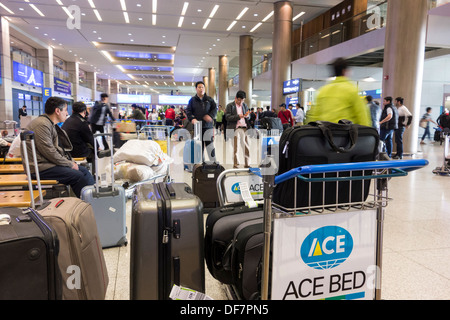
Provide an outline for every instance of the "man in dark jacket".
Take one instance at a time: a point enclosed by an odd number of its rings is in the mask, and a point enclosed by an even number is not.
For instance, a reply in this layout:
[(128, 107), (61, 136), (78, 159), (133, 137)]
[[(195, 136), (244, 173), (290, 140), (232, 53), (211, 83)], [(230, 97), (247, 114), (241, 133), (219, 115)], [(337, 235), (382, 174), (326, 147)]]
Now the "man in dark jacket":
[[(215, 101), (210, 97), (205, 94), (205, 86), (202, 81), (198, 81), (195, 85), (197, 94), (191, 98), (186, 108), (186, 115), (188, 119), (194, 126), (198, 121), (202, 121), (202, 148), (208, 151), (210, 160), (215, 162), (214, 137), (213, 135), (214, 131), (214, 119), (216, 118), (217, 108)], [(205, 159), (204, 152), (203, 153), (203, 159)]]
[(85, 118), (87, 107), (83, 102), (75, 102), (72, 107), (73, 112), (71, 116), (66, 120), (62, 126), (62, 128), (67, 134), (72, 144), (73, 148), (71, 152), (72, 157), (79, 158), (86, 157), (89, 163), (93, 163), (94, 157), (94, 137), (92, 132)]
[[(112, 120), (115, 121), (111, 111), (107, 103), (109, 98), (106, 93), (101, 93), (101, 102), (95, 104), (91, 113), (89, 121), (91, 125), (92, 131), (95, 134), (98, 130), (100, 133), (104, 133), (104, 126), (107, 120), (108, 114)], [(110, 149), (107, 143), (105, 137), (102, 137), (103, 146), (105, 150)]]
[(394, 107), (392, 103), (393, 101), (392, 97), (386, 97), (383, 102), (384, 106), (381, 117), (380, 126), (380, 139), (385, 142), (386, 146), (386, 152), (390, 159), (391, 158), (393, 147), (392, 141), (394, 130), (398, 129), (398, 121), (399, 117), (398, 112), (396, 107)]

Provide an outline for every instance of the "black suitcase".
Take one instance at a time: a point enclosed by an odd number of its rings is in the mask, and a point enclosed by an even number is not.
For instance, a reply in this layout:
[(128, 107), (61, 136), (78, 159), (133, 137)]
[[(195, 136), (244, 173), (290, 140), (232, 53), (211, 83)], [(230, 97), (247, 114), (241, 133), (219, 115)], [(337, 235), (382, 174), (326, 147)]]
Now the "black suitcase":
[[(307, 125), (288, 129), (283, 134), (280, 140), (279, 163), (278, 175), (284, 173), (292, 169), (308, 165), (375, 161), (378, 154), (379, 134), (375, 128), (353, 124), (345, 119), (338, 124), (329, 122), (317, 122)], [(349, 182), (325, 182), (325, 195), (323, 195), (323, 183), (311, 183), (311, 202), (308, 201), (310, 193), (309, 184), (298, 179), (290, 179), (277, 185), (274, 190), (273, 202), (285, 208), (301, 208), (333, 204), (363, 201), (367, 198), (370, 186), (370, 180), (353, 181), (350, 193)], [(363, 172), (353, 172), (352, 176), (363, 175), (371, 175), (370, 171)], [(294, 198), (295, 181), (297, 180), (297, 194)], [(327, 178), (336, 176), (335, 173), (326, 175)], [(322, 175), (311, 177), (313, 178), (322, 178)], [(339, 176), (346, 176), (350, 173), (344, 173)]]
[(135, 300), (167, 300), (174, 284), (204, 293), (205, 289), (205, 279), (203, 210), (202, 203), (197, 196), (193, 195), (190, 187), (183, 183), (150, 183), (137, 186), (133, 198), (131, 232), (130, 290), (130, 299)]
[(216, 185), (218, 176), (226, 169), (222, 165), (215, 163), (211, 163), (203, 162), (202, 164), (198, 164), (194, 165), (192, 172), (192, 185), (193, 193), (198, 196), (203, 203), (203, 205), (205, 212), (220, 206)]
[(231, 257), (234, 232), (238, 226), (245, 222), (262, 218), (263, 216), (263, 209), (261, 204), (258, 208), (248, 208), (242, 203), (237, 203), (213, 210), (207, 217), (205, 225), (205, 259), (207, 267), (212, 276), (219, 281), (225, 284), (232, 284), (233, 280), (231, 266)]
[(60, 300), (62, 296), (62, 282), (58, 264), (59, 242), (57, 235), (52, 227), (46, 223), (42, 216), (32, 209), (23, 210), (18, 208), (8, 208), (0, 208), (0, 215), (2, 222), (0, 226), (0, 300)]
[(231, 257), (232, 283), (232, 287), (238, 300), (255, 300), (260, 299), (260, 289), (261, 271), (263, 251), (264, 241), (264, 222), (263, 218), (246, 221), (237, 227), (234, 233)]

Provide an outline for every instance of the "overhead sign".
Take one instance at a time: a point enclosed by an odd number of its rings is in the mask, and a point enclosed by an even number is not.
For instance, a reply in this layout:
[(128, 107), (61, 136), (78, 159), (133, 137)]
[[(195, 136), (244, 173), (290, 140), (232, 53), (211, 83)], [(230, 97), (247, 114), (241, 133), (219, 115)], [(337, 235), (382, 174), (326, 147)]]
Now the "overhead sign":
[(43, 85), (43, 72), (40, 71), (15, 61), (13, 61), (13, 80), (21, 83), (31, 85), (37, 87), (42, 87)]
[(71, 93), (71, 83), (67, 81), (62, 80), (57, 78), (54, 78), (54, 91), (57, 92), (68, 94), (70, 95)]
[(293, 80), (286, 81), (284, 82), (283, 87), (283, 94), (285, 95), (297, 93), (301, 91), (301, 79), (291, 79)]

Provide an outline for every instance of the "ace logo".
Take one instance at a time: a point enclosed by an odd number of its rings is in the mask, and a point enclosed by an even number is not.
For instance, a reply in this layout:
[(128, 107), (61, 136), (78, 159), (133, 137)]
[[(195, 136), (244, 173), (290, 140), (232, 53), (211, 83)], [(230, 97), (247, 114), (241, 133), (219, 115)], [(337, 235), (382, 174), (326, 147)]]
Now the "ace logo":
[(314, 269), (321, 270), (332, 269), (339, 266), (347, 260), (351, 254), (353, 249), (353, 239), (350, 233), (346, 230), (337, 226), (327, 226), (319, 229), (311, 233), (302, 244), (300, 251), (301, 257), (305, 264)]

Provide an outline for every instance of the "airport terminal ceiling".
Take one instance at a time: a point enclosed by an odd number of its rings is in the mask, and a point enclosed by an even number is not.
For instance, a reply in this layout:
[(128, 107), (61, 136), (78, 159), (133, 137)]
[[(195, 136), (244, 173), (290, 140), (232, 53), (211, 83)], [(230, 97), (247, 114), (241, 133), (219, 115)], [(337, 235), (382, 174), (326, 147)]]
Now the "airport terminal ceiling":
[[(273, 7), (276, 0), (247, 1), (217, 0), (41, 0), (4, 0), (0, 6), (0, 14), (8, 19), (11, 24), (10, 32), (12, 36), (29, 44), (38, 49), (52, 46), (55, 56), (67, 61), (78, 61), (81, 69), (88, 72), (97, 72), (98, 78), (117, 80), (134, 85), (147, 85), (154, 89), (164, 91), (182, 89), (183, 83), (187, 86), (208, 74), (208, 68), (218, 68), (219, 55), (229, 55), (230, 69), (239, 54), (239, 36), (250, 35), (254, 38), (254, 48), (255, 60), (272, 51)], [(342, 0), (293, 0), (294, 29), (338, 4)]]

